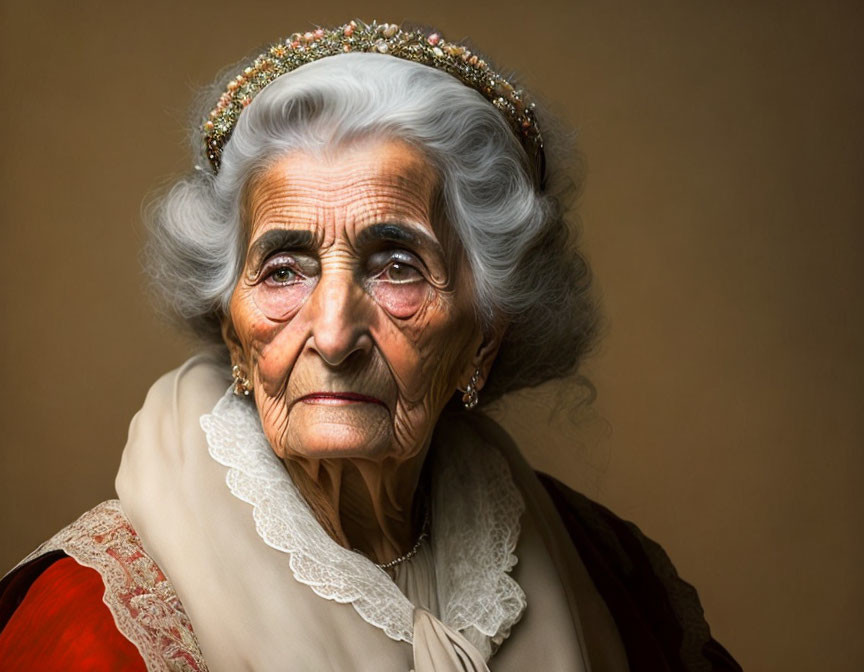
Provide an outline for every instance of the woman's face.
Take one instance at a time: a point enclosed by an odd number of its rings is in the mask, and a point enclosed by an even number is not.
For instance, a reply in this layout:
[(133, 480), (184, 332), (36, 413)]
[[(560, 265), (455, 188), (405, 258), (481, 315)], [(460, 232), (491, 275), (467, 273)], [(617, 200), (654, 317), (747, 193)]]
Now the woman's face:
[(248, 200), (249, 243), (245, 263), (230, 304), (230, 314), (222, 329), (234, 359), (249, 377), (265, 432), (275, 452), (284, 459), (347, 457), (407, 459), (425, 449), (440, 411), (459, 386), (464, 388), (477, 365), (482, 336), (474, 318), (469, 277), (462, 263), (448, 269), (447, 259), (454, 258), (449, 225), (433, 223), (432, 204), (437, 185), (435, 172), (419, 151), (399, 141), (378, 141), (355, 145), (333, 154), (288, 153), (251, 184)]

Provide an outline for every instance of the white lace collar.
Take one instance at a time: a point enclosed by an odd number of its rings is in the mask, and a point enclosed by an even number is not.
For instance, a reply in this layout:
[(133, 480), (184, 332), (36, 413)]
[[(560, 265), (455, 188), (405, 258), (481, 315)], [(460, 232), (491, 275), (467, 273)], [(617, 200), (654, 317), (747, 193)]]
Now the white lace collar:
[[(508, 573), (518, 561), (514, 553), (520, 531), (520, 519), (525, 506), (504, 458), (493, 448), (452, 431), (436, 448), (436, 469), (433, 479), (431, 536), (442, 622), (459, 631), (488, 658), (523, 614), (527, 602), (524, 591)], [(229, 389), (209, 414), (202, 415), (200, 423), (206, 435), (210, 457), (228, 468), (226, 482), (233, 496), (252, 505), (256, 531), (269, 547), (288, 553), (294, 577), (325, 599), (351, 604), (364, 621), (380, 629), (391, 639), (413, 642), (413, 606), (388, 575), (362, 555), (339, 546), (320, 526), (266, 439), (253, 403), (234, 396)]]

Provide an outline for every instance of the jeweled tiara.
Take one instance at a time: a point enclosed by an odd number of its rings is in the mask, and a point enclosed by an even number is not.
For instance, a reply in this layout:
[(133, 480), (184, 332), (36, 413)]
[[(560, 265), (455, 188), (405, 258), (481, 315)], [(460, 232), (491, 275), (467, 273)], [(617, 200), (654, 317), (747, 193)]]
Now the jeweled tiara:
[(214, 171), (218, 172), (223, 151), (243, 110), (261, 90), (278, 77), (311, 62), (330, 56), (351, 52), (368, 52), (385, 54), (426, 65), (448, 73), (480, 93), (502, 112), (531, 159), (538, 184), (544, 183), (545, 161), (542, 136), (537, 121), (533, 103), (526, 99), (526, 94), (490, 68), (484, 60), (464, 46), (446, 41), (438, 32), (429, 33), (418, 29), (404, 29), (395, 24), (373, 22), (368, 24), (358, 20), (336, 28), (320, 28), (303, 34), (295, 33), (283, 41), (277, 42), (255, 58), (244, 70), (228, 83), (226, 89), (202, 126), (206, 153)]

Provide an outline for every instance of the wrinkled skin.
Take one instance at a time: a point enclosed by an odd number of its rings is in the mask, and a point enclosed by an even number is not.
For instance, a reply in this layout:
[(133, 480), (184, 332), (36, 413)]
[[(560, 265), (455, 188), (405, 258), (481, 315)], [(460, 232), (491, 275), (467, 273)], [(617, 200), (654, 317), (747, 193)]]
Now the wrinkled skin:
[(473, 312), (470, 273), (447, 222), (433, 222), (437, 174), (417, 149), (397, 141), (368, 141), (322, 154), (295, 152), (280, 158), (253, 181), (247, 195), (248, 250), (222, 329), (233, 360), (252, 382), (254, 397), (266, 436), (325, 529), (342, 545), (360, 550), (377, 562), (387, 562), (410, 549), (419, 531), (415, 494), (434, 426), (445, 404), (459, 388), (464, 389), (477, 367), (484, 381), (501, 339), (483, 335)]

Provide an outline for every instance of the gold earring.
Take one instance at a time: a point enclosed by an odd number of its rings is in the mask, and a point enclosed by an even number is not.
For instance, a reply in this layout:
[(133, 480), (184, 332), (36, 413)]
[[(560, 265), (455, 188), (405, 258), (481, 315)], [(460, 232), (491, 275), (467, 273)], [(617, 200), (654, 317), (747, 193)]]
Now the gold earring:
[(241, 366), (235, 364), (232, 368), (232, 376), (234, 380), (233, 387), (233, 393), (237, 396), (248, 396), (252, 390), (252, 382), (242, 374)]
[(479, 402), (477, 386), (480, 378), (480, 370), (478, 367), (473, 374), (463, 394), (462, 400), (464, 407), (468, 410), (475, 408)]

